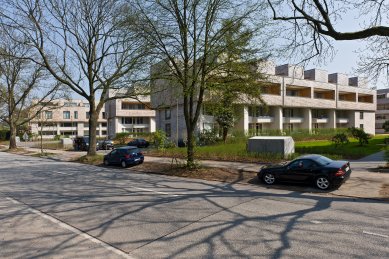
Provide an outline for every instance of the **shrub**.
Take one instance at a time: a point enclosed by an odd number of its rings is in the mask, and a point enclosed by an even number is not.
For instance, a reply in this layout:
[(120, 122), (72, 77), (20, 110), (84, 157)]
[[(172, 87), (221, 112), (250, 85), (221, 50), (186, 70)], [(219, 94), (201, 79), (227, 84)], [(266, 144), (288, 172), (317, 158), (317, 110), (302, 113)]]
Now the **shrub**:
[(0, 140), (5, 141), (3, 140), (8, 140), (9, 138), (9, 130), (3, 129), (5, 130), (0, 130)]
[(219, 138), (216, 130), (205, 130), (199, 134), (199, 145), (202, 146), (207, 145), (211, 145), (216, 144), (219, 140)]
[(359, 141), (359, 145), (362, 146), (365, 144), (368, 144), (368, 142), (371, 137), (369, 134), (368, 134), (362, 129), (354, 127), (352, 127), (348, 129), (348, 132), (355, 138)]
[(163, 150), (168, 145), (166, 145), (168, 141), (166, 134), (163, 130), (156, 130), (153, 134), (152, 136), (152, 140), (154, 144), (157, 148), (159, 150)]
[(54, 138), (54, 140), (60, 140), (61, 139), (61, 135), (55, 135)]
[(342, 145), (348, 143), (349, 143), (349, 141), (347, 135), (344, 133), (340, 133), (333, 136), (332, 141), (335, 145), (335, 146)]
[(116, 133), (114, 140), (115, 141), (122, 145), (126, 144), (126, 141), (129, 136), (129, 133), (125, 132), (121, 132), (123, 133)]
[(389, 120), (388, 120), (384, 122), (382, 126), (382, 128), (383, 128), (385, 132), (389, 132)]

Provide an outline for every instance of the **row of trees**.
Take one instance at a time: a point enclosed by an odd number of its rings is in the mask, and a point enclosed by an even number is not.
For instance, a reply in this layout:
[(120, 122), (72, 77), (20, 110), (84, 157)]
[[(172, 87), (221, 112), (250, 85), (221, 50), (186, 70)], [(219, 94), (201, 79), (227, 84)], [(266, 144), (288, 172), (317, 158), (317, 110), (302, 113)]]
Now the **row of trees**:
[[(39, 96), (42, 101), (58, 97), (62, 90), (83, 96), (90, 104), (89, 130), (90, 140), (88, 155), (95, 155), (97, 117), (105, 103), (111, 99), (127, 97), (136, 99), (140, 95), (149, 94), (147, 87), (149, 64), (163, 61), (169, 69), (169, 76), (163, 75), (177, 88), (182, 100), (187, 133), (187, 148), (188, 166), (193, 165), (194, 153), (194, 134), (206, 93), (210, 93), (212, 109), (226, 137), (233, 117), (231, 104), (242, 97), (255, 103), (261, 103), (261, 81), (265, 78), (258, 70), (262, 58), (266, 57), (262, 48), (269, 39), (261, 41), (257, 34), (267, 22), (266, 11), (271, 10), (274, 19), (291, 25), (296, 37), (288, 37), (296, 42), (290, 46), (312, 46), (315, 52), (308, 49), (307, 53), (321, 54), (325, 49), (324, 44), (331, 38), (338, 40), (349, 40), (366, 38), (386, 41), (389, 31), (388, 27), (382, 25), (386, 17), (381, 15), (387, 6), (376, 1), (368, 1), (371, 6), (378, 8), (374, 19), (367, 27), (355, 32), (338, 32), (332, 20), (340, 16), (338, 5), (345, 6), (352, 3), (341, 1), (274, 1), (246, 0), (242, 1), (224, 0), (69, 0), (18, 0), (10, 1), (0, 0), (0, 23), (2, 34), (0, 38), (1, 79), (0, 86), (0, 104), (6, 111), (0, 118), (9, 124), (12, 132), (15, 127), (32, 119), (34, 115), (21, 116), (27, 105), (31, 105), (31, 99)], [(120, 90), (124, 88), (127, 94), (107, 97), (108, 90)], [(355, 7), (363, 8), (367, 1), (360, 1)], [(15, 148), (13, 139), (10, 148)]]

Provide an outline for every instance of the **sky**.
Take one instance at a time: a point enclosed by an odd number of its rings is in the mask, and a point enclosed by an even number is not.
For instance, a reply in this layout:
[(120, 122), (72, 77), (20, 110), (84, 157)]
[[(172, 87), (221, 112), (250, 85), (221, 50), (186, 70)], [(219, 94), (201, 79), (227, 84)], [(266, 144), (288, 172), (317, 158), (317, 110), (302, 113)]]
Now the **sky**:
[[(357, 68), (360, 53), (366, 53), (367, 43), (361, 40), (357, 41), (356, 40), (346, 41), (340, 41), (330, 40), (336, 52), (333, 59), (326, 58), (326, 64), (316, 65), (312, 64), (305, 67), (305, 69), (317, 68), (327, 70), (329, 74), (338, 72), (347, 74), (350, 76), (359, 76), (355, 71)], [(336, 22), (335, 29), (341, 32), (346, 32), (358, 30), (367, 26), (365, 26), (370, 20), (369, 15), (364, 14), (360, 16), (359, 10), (350, 8), (340, 16)], [(381, 76), (376, 83), (368, 77), (368, 87), (377, 88), (375, 89), (389, 88), (389, 84), (384, 76)], [(280, 58), (276, 60), (277, 64), (293, 63), (286, 58)], [(323, 59), (323, 55), (319, 58)]]

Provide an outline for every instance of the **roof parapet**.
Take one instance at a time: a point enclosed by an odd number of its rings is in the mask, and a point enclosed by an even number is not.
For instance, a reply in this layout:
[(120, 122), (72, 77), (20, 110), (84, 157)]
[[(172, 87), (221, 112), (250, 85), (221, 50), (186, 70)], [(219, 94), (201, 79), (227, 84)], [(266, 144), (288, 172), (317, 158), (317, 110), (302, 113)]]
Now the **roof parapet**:
[(349, 85), (349, 80), (348, 75), (341, 73), (333, 73), (328, 75), (328, 82), (331, 83), (342, 85), (346, 85), (345, 86)]
[(298, 79), (303, 79), (304, 77), (304, 70), (302, 66), (293, 65), (287, 64), (283, 64), (285, 65), (276, 66), (275, 69), (275, 74), (278, 75), (285, 76)]
[(318, 69), (314, 68), (316, 69), (305, 70), (304, 73), (304, 79), (312, 80), (322, 82), (328, 82), (328, 72), (325, 70)]

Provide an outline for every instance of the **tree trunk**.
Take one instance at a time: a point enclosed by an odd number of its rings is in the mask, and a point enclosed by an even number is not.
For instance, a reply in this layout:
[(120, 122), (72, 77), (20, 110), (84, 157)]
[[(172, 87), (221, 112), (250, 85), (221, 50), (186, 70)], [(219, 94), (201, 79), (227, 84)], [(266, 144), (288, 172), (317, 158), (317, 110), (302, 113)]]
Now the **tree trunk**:
[(194, 138), (194, 130), (189, 128), (189, 130), (187, 127), (187, 167), (192, 168), (194, 167), (194, 145), (195, 147)]
[(10, 125), (9, 123), (10, 129), (10, 136), (9, 149), (15, 149), (17, 148), (16, 137), (16, 125), (15, 127), (14, 123), (10, 117)]
[(223, 128), (223, 137), (222, 135), (223, 139), (223, 142), (226, 143), (226, 141), (228, 133), (228, 128), (224, 127)]
[(96, 144), (97, 138), (96, 134), (97, 126), (98, 114), (96, 110), (91, 105), (89, 123), (89, 149), (87, 154), (88, 156), (92, 156), (96, 155)]

